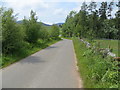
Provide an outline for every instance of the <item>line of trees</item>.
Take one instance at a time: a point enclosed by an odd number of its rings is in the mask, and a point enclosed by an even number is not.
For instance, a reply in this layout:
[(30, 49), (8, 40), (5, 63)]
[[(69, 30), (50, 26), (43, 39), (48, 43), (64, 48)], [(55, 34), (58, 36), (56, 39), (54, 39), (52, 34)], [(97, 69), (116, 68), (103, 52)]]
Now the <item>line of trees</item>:
[(16, 15), (13, 15), (13, 11), (12, 9), (2, 8), (4, 7), (0, 8), (0, 14), (2, 17), (2, 30), (1, 28), (2, 36), (2, 40), (1, 38), (2, 46), (2, 53), (6, 55), (9, 54), (16, 54), (14, 53), (21, 51), (19, 50), (26, 47), (30, 47), (28, 46), (30, 45), (34, 46), (34, 44), (38, 43), (39, 40), (41, 40), (45, 42), (47, 42), (51, 40), (54, 40), (59, 38), (59, 27), (55, 25), (54, 24), (50, 30), (49, 28), (49, 30), (45, 28), (45, 27), (41, 22), (37, 22), (38, 19), (35, 12), (31, 10), (29, 19), (23, 18), (25, 19), (23, 19), (21, 24), (18, 24), (17, 21)]
[[(69, 15), (68, 15), (66, 19), (65, 24), (63, 24), (62, 29), (62, 36), (67, 37), (71, 37), (76, 36), (82, 38), (88, 38), (92, 39), (95, 38), (99, 38), (116, 39), (120, 39), (120, 35), (119, 37), (120, 31), (120, 1), (117, 2), (119, 3), (114, 3), (113, 1), (108, 3), (109, 2), (101, 2), (101, 4), (98, 10), (97, 3), (92, 1), (88, 4), (85, 2), (82, 3), (81, 9), (78, 13), (75, 11), (71, 11)], [(115, 17), (113, 17), (112, 13), (115, 7), (115, 5), (118, 9), (115, 13)]]

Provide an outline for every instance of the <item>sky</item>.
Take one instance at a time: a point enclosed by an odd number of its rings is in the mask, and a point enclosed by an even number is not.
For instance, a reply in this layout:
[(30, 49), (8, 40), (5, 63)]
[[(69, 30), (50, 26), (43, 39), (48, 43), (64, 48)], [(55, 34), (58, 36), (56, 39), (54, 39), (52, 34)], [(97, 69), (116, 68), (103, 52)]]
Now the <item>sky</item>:
[[(8, 8), (12, 8), (14, 10), (14, 14), (18, 14), (17, 16), (18, 20), (22, 20), (24, 17), (25, 15), (28, 18), (30, 15), (30, 11), (32, 10), (36, 12), (38, 19), (38, 21), (45, 22), (43, 23), (49, 24), (60, 23), (64, 23), (66, 18), (70, 11), (74, 10), (78, 12), (80, 10), (81, 6), (81, 5), (83, 1), (89, 2), (92, 0), (0, 0), (0, 6), (4, 6)], [(99, 2), (105, 1), (109, 2), (113, 0), (94, 0), (94, 1)], [(114, 9), (113, 14), (117, 9), (116, 7), (115, 10)], [(119, 0), (114, 0), (116, 2)]]

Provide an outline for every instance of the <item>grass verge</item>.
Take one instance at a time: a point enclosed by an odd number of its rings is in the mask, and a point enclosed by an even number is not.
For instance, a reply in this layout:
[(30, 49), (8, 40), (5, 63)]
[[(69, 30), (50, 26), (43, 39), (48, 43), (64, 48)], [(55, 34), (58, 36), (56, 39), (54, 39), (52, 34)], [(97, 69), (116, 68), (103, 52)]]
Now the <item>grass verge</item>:
[(76, 55), (78, 62), (79, 71), (82, 79), (83, 79), (83, 82), (84, 88), (118, 88), (118, 84), (120, 83), (118, 79), (118, 68), (117, 66), (118, 62), (114, 61), (112, 61), (114, 60), (110, 57), (103, 58), (100, 54), (96, 53), (93, 53), (93, 50), (86, 48), (85, 44), (82, 42), (77, 38), (73, 38), (73, 42)]
[(37, 52), (37, 51), (41, 51), (40, 50), (45, 48), (61, 40), (62, 39), (57, 39), (59, 40), (54, 40), (46, 41), (46, 42), (39, 40), (36, 44), (32, 45), (34, 44), (30, 44), (26, 43), (29, 44), (24, 46), (27, 46), (21, 49), (19, 49), (21, 50), (13, 54), (6, 55), (2, 55), (2, 59), (0, 59), (0, 61), (2, 64), (1, 63), (1, 68), (7, 67), (8, 66), (26, 57)]

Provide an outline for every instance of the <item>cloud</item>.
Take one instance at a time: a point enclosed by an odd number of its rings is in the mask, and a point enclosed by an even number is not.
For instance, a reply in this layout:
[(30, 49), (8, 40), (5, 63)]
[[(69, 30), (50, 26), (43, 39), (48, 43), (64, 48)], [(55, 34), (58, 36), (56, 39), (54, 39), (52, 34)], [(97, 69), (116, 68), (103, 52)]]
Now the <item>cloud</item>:
[(19, 19), (21, 19), (25, 16), (27, 16), (28, 18), (30, 11), (31, 10), (37, 11), (41, 10), (41, 11), (49, 8), (49, 4), (46, 2), (41, 1), (43, 0), (19, 0), (21, 1), (17, 0), (5, 0), (4, 3), (5, 3), (4, 6), (8, 8), (13, 8), (15, 13), (19, 13)]
[(57, 8), (59, 9), (55, 9), (53, 12), (54, 15), (61, 15), (68, 14), (68, 12), (62, 8)]
[[(88, 2), (94, 1), (97, 2), (101, 2), (105, 1), (109, 2), (114, 1), (112, 0), (66, 0), (64, 1), (73, 2), (85, 2), (83, 1)], [(118, 2), (118, 0), (114, 0), (116, 2)], [(65, 0), (61, 0), (63, 1)]]
[(77, 2), (77, 4), (75, 8), (73, 8), (73, 10), (79, 12), (81, 8), (82, 3), (81, 2)]
[[(20, 0), (20, 1), (19, 0), (14, 0), (11, 2), (9, 0), (8, 1), (3, 1), (6, 2), (8, 6), (10, 6), (10, 7), (25, 8), (25, 7), (34, 7), (34, 8), (36, 7), (39, 6), (39, 7), (48, 8), (48, 4), (44, 2), (42, 2), (42, 0), (40, 0), (40, 1), (39, 0)], [(38, 1), (39, 1), (39, 2)]]
[[(66, 17), (72, 9), (73, 10), (74, 10), (78, 12), (80, 10), (82, 2), (81, 4), (81, 2), (85, 0), (48, 0), (50, 1), (46, 0), (1, 0), (0, 3), (1, 5), (1, 1), (5, 7), (9, 8), (13, 8), (14, 10), (14, 14), (15, 14), (19, 13), (18, 18), (18, 20), (20, 20), (24, 18), (24, 16), (29, 17), (30, 15), (30, 10), (31, 10), (35, 11), (38, 17), (39, 21), (45, 22), (50, 24), (54, 23), (63, 22), (65, 21)], [(96, 1), (104, 1), (106, 0), (93, 0)], [(86, 2), (90, 2), (92, 0), (86, 0)], [(106, 1), (111, 1), (112, 0), (108, 0)]]
[(52, 23), (59, 22), (63, 22), (65, 20), (66, 16), (67, 15), (69, 11), (68, 10), (64, 10), (60, 4), (60, 6), (56, 6), (60, 3), (56, 2), (45, 2), (45, 0), (44, 1), (42, 0), (4, 0), (4, 4), (5, 2), (4, 6), (8, 8), (13, 8), (14, 12), (14, 14), (20, 13), (18, 15), (18, 20), (20, 20), (24, 18), (25, 15), (27, 18), (30, 16), (30, 12), (31, 10), (35, 11), (38, 17), (39, 21), (45, 22), (50, 24)]

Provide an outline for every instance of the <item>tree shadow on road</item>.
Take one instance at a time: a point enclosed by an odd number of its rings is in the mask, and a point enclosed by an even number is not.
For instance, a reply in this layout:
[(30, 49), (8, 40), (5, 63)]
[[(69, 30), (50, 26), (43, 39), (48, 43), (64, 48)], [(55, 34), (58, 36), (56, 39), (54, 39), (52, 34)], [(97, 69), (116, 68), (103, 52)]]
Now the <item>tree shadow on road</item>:
[(46, 49), (46, 50), (48, 49), (59, 48), (55, 46), (50, 46), (44, 49)]
[(47, 61), (43, 60), (38, 56), (30, 56), (20, 61), (20, 63), (24, 64), (25, 63), (32, 63), (30, 64), (39, 63), (43, 63)]

